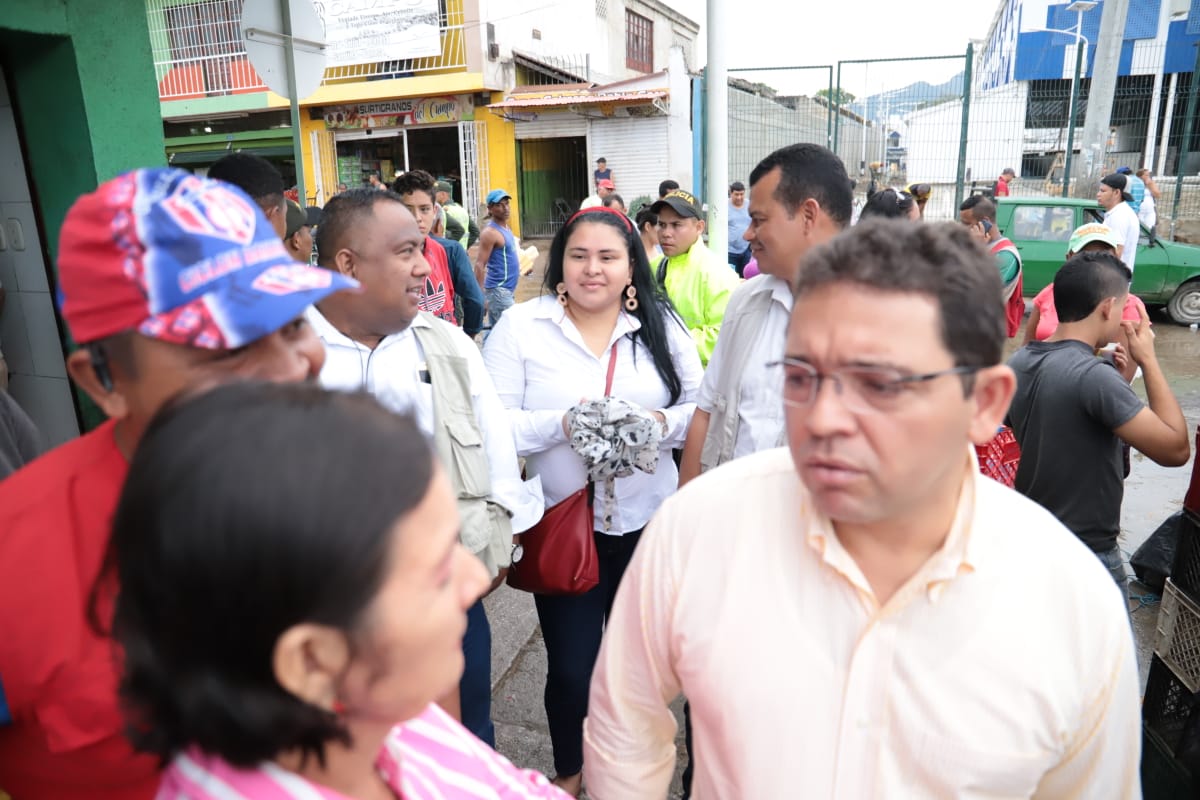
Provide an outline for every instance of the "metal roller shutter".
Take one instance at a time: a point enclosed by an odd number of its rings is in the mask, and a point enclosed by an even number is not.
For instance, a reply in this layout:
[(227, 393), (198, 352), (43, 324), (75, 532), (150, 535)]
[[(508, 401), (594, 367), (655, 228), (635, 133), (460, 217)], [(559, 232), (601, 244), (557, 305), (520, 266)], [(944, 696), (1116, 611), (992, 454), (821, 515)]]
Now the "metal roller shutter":
[(569, 137), (582, 137), (587, 135), (587, 119), (570, 113), (554, 113), (540, 116), (537, 120), (530, 122), (519, 121), (515, 123), (515, 138), (518, 140)]
[(668, 176), (668, 119), (665, 115), (643, 118), (619, 117), (592, 120), (590, 132), (591, 170), (596, 158), (604, 157), (613, 173), (616, 190), (628, 205), (640, 196), (647, 195), (656, 200), (659, 183)]

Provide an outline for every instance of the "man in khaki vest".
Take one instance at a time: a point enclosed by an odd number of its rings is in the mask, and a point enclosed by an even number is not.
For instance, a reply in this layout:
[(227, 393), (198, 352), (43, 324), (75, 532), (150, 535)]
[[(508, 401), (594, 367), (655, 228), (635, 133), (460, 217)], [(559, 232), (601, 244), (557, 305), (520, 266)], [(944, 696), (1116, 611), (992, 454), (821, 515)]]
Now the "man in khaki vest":
[[(326, 347), (327, 359), (319, 380), (329, 389), (369, 391), (394, 412), (410, 414), (433, 443), (457, 493), (463, 545), (485, 562), (497, 586), (511, 562), (512, 536), (535, 524), (544, 508), (539, 482), (522, 482), (507, 413), (496, 394), (476, 345), (455, 326), (418, 310), (429, 266), (422, 253), (423, 237), (413, 216), (393, 191), (351, 189), (332, 198), (325, 207), (317, 235), (318, 265), (359, 279), (363, 291), (309, 310), (308, 318)], [(488, 744), (495, 743), (490, 714), (490, 631), (481, 600), (471, 609), (464, 644), (465, 667), (459, 697), (442, 698), (442, 705), (459, 715), (466, 726)]]

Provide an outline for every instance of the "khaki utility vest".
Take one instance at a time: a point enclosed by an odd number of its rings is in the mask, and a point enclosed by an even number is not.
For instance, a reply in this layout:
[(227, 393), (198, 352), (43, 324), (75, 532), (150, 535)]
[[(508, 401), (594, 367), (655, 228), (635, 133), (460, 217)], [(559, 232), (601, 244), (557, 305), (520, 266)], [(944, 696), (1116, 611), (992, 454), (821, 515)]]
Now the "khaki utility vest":
[(489, 463), (483, 437), (474, 411), (467, 358), (459, 354), (461, 332), (425, 312), (420, 312), (431, 324), (412, 328), (424, 352), (433, 396), (434, 436), (435, 450), (455, 492), (461, 521), (460, 540), (466, 549), (481, 559), (493, 578), (511, 563), (512, 539), (513, 532), (509, 512), (489, 500), (491, 489)]

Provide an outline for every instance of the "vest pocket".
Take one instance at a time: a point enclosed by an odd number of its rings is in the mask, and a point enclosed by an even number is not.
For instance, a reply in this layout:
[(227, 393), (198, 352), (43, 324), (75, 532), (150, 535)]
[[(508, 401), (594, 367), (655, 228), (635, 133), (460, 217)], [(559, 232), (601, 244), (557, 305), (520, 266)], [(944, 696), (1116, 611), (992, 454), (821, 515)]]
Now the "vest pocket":
[(450, 437), (450, 463), (446, 465), (461, 498), (479, 497), (486, 498), (490, 493), (490, 480), (487, 457), (479, 430), (471, 421), (464, 419), (448, 419), (445, 424)]
[(469, 552), (478, 553), (488, 546), (491, 534), (491, 523), (487, 508), (487, 499), (490, 494), (490, 477), (487, 458), (481, 435), (477, 427), (469, 419), (448, 419), (445, 424), (449, 439), (449, 451), (446, 455), (450, 462), (445, 465), (457, 493), (460, 518), (460, 540)]

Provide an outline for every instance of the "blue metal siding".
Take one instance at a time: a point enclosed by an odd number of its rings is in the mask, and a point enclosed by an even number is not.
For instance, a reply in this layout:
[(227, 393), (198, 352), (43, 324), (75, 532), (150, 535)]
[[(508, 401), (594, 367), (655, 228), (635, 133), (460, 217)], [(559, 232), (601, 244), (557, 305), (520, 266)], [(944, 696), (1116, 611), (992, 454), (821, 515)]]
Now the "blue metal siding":
[(1152, 39), (1156, 37), (1161, 0), (1139, 0), (1130, 4), (1128, 12), (1124, 36), (1125, 40)]

